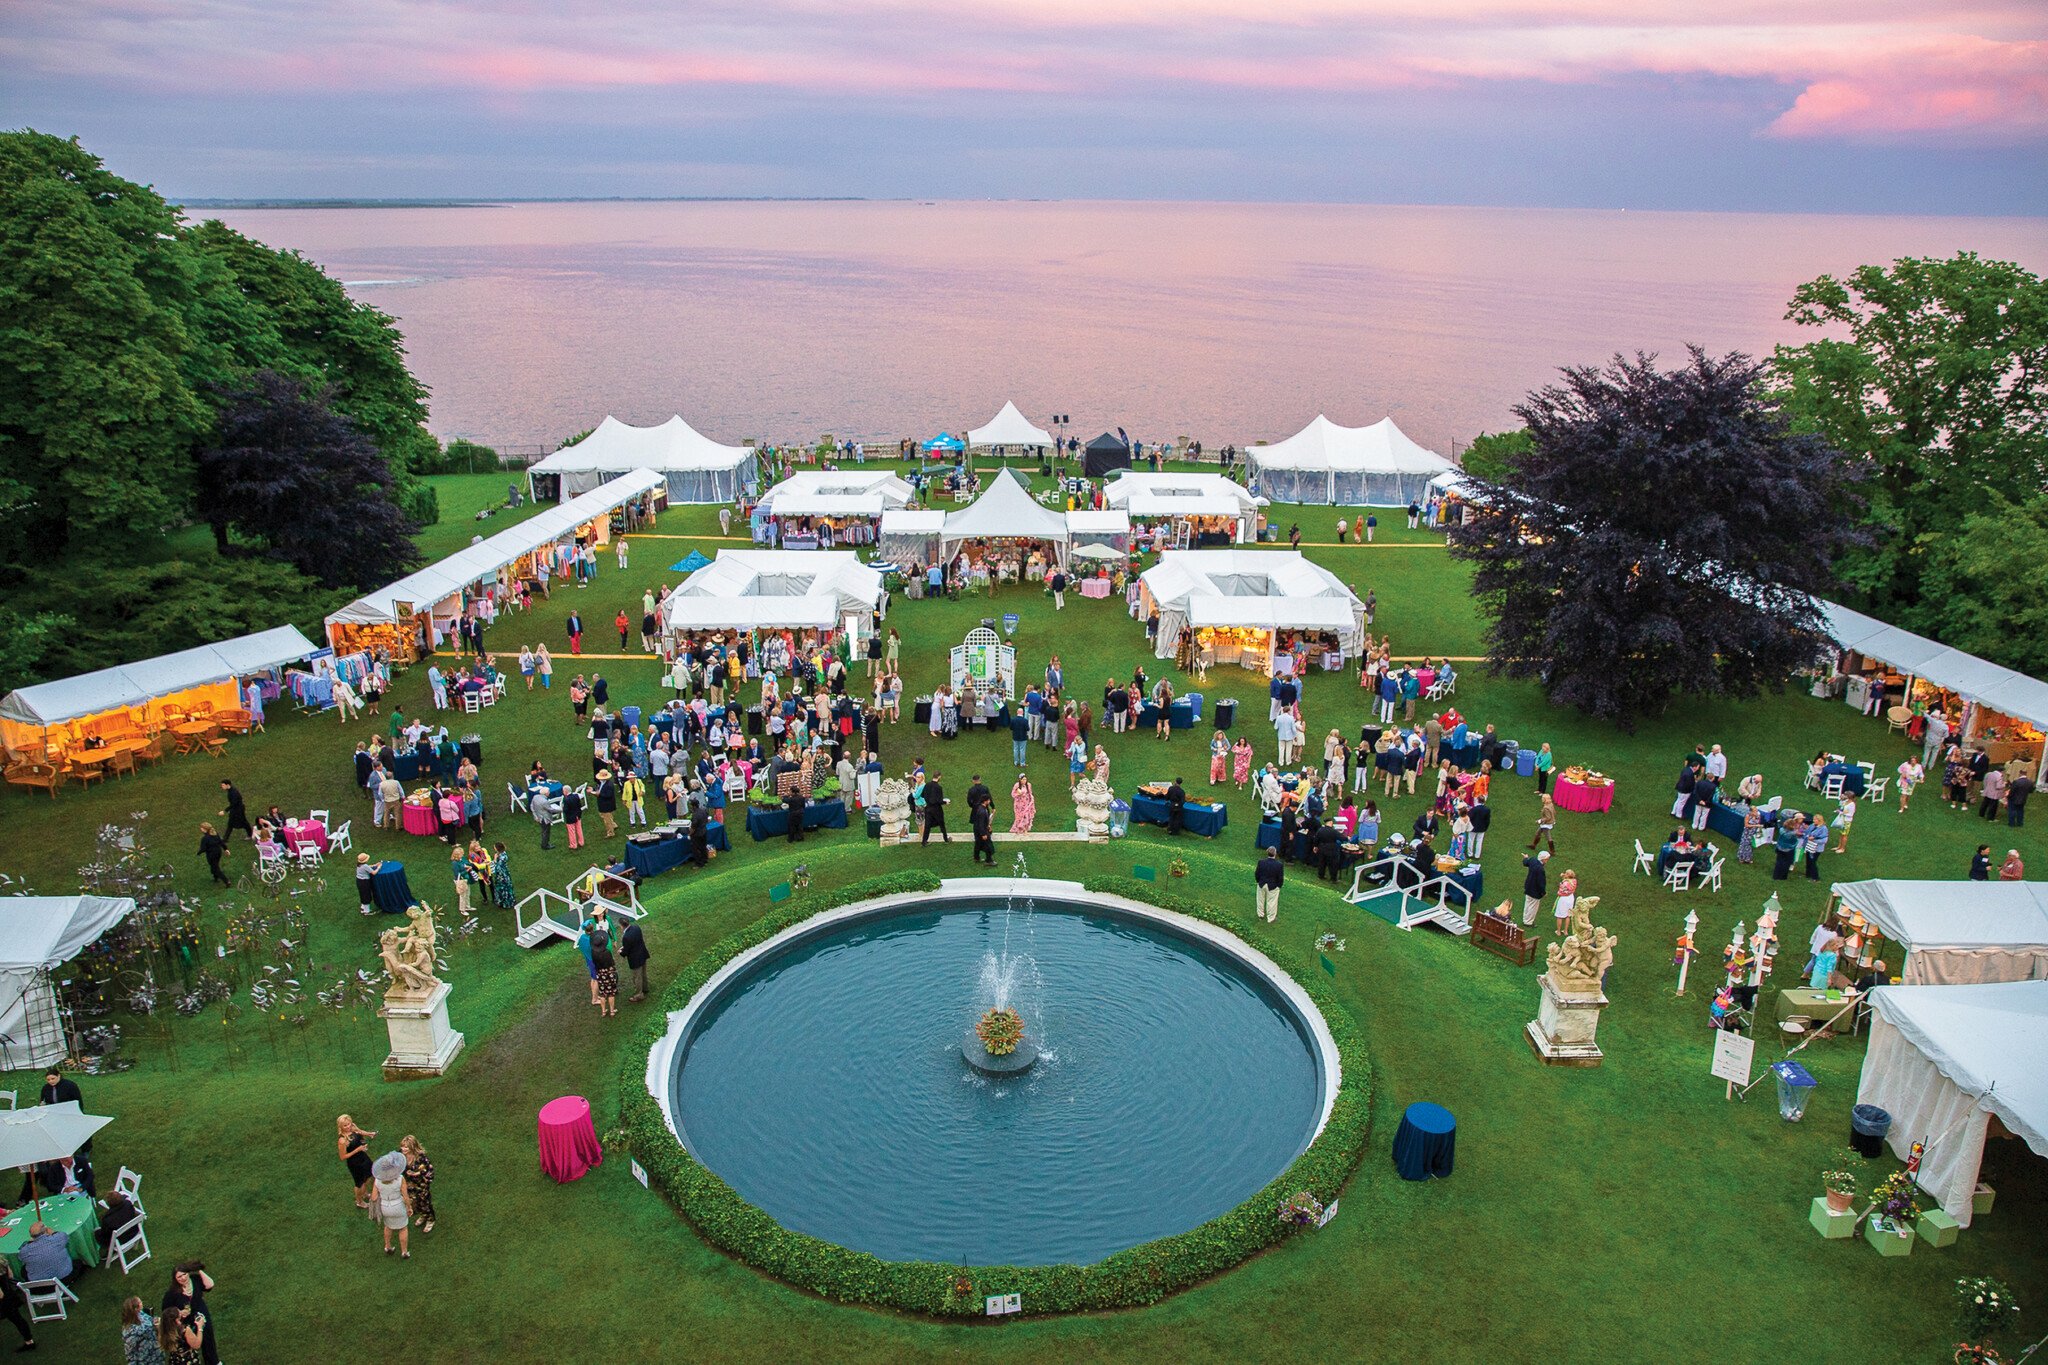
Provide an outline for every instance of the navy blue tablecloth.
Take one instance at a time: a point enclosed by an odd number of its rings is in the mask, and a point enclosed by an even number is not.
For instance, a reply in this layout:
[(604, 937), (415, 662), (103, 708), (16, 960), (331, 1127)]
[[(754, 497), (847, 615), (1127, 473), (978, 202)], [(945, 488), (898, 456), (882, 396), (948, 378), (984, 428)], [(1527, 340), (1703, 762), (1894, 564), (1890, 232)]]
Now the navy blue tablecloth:
[[(1255, 839), (1255, 846), (1262, 849), (1272, 849), (1278, 851), (1280, 847), (1280, 828), (1278, 820), (1264, 819), (1261, 823)], [(1309, 843), (1305, 833), (1297, 832), (1293, 841), (1293, 857), (1298, 860), (1306, 860), (1309, 852)]]
[(400, 783), (409, 783), (433, 775), (437, 770), (437, 762), (430, 752), (417, 750), (404, 754), (387, 753), (384, 761), (387, 769)]
[(1468, 904), (1458, 904), (1458, 898), (1454, 893), (1448, 897), (1448, 902), (1463, 913), (1467, 908), (1479, 908), (1484, 894), (1484, 883), (1483, 872), (1479, 864), (1470, 864), (1451, 876), (1451, 880), (1462, 886), (1472, 896)]
[[(623, 857), (624, 864), (643, 880), (659, 875), (686, 862), (691, 855), (691, 840), (686, 836), (649, 844), (626, 843)], [(730, 849), (729, 837), (724, 824), (707, 824), (707, 847), (725, 852)]]
[[(757, 841), (786, 836), (788, 832), (788, 813), (785, 807), (767, 809), (749, 806), (747, 816), (747, 832)], [(803, 827), (806, 831), (821, 828), (845, 829), (848, 825), (844, 799), (809, 802), (805, 807)]]
[(387, 859), (381, 862), (372, 882), (373, 899), (378, 909), (386, 913), (404, 913), (414, 902), (402, 861)]
[[(1169, 704), (1168, 717), (1171, 730), (1192, 728), (1196, 721), (1195, 704), (1187, 698), (1178, 698)], [(1144, 727), (1156, 726), (1158, 719), (1158, 708), (1147, 700), (1139, 710), (1139, 724)]]
[[(1228, 814), (1227, 807), (1220, 805), (1211, 806), (1190, 801), (1184, 806), (1184, 825), (1188, 832), (1212, 838), (1221, 833), (1227, 823)], [(1170, 809), (1165, 798), (1139, 793), (1133, 794), (1130, 800), (1132, 821), (1166, 827)]]
[(1456, 1120), (1449, 1111), (1433, 1103), (1419, 1102), (1407, 1107), (1395, 1137), (1392, 1151), (1394, 1163), (1401, 1178), (1413, 1181), (1450, 1177), (1454, 1167)]
[(1843, 792), (1861, 797), (1867, 787), (1863, 770), (1851, 764), (1830, 764), (1823, 767), (1822, 772), (1823, 789), (1828, 777), (1840, 775), (1843, 779)]

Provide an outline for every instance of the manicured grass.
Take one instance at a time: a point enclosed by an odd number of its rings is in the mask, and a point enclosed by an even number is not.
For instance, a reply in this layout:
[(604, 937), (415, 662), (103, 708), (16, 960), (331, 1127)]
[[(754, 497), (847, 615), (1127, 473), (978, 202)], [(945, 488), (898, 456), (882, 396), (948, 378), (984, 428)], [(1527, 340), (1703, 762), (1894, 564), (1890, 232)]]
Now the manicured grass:
[[(176, 1053), (142, 1041), (136, 1071), (82, 1081), (88, 1108), (118, 1117), (96, 1146), (106, 1180), (123, 1162), (144, 1172), (154, 1262), (133, 1287), (154, 1302), (171, 1258), (203, 1254), (221, 1286), (213, 1300), (229, 1360), (306, 1360), (358, 1349), (365, 1321), (420, 1361), (660, 1358), (762, 1359), (1533, 1360), (1539, 1359), (1930, 1360), (1946, 1358), (1949, 1289), (1957, 1275), (1996, 1274), (2012, 1283), (2031, 1323), (2048, 1295), (2043, 1164), (2013, 1140), (1991, 1142), (1985, 1168), (1999, 1204), (1953, 1247), (1885, 1261), (1860, 1242), (1823, 1243), (1805, 1224), (1818, 1173), (1845, 1142), (1863, 1043), (1843, 1037), (1800, 1054), (1822, 1084), (1803, 1124), (1782, 1123), (1764, 1087), (1733, 1105), (1709, 1076), (1706, 1007), (1719, 945), (1777, 889), (1786, 911), (1779, 985), (1790, 981), (1826, 886), (1730, 863), (1724, 893), (1677, 898), (1628, 873), (1631, 838), (1661, 839), (1680, 756), (1711, 741), (1797, 806), (1805, 756), (1824, 746), (1891, 767), (1904, 745), (1841, 705), (1792, 694), (1753, 703), (1686, 705), (1626, 737), (1466, 667), (1458, 701), (1466, 715), (1620, 780), (1611, 815), (1563, 815), (1554, 870), (1572, 865), (1620, 941), (1600, 1033), (1608, 1062), (1589, 1072), (1542, 1069), (1519, 1036), (1536, 1005), (1535, 977), (1430, 929), (1403, 935), (1297, 871), (1274, 927), (1250, 919), (1252, 802), (1232, 790), (1230, 830), (1213, 844), (1141, 829), (1116, 845), (1030, 845), (1031, 873), (1083, 880), (1185, 856), (1191, 875), (1169, 888), (1234, 915), (1244, 936), (1297, 971), (1315, 972), (1313, 939), (1326, 928), (1348, 939), (1331, 988), (1362, 1025), (1375, 1062), (1375, 1133), (1334, 1223), (1158, 1307), (1109, 1316), (958, 1327), (827, 1305), (714, 1253), (617, 1161), (565, 1188), (537, 1172), (532, 1114), (554, 1094), (585, 1093), (608, 1128), (635, 1019), (599, 1022), (570, 948), (517, 949), (507, 914), (486, 913), (493, 931), (452, 948), (453, 1017), (470, 1046), (446, 1079), (392, 1086), (380, 1080), (381, 1023), (320, 1017), (304, 1035), (275, 1034), (252, 1018), (224, 1027), (217, 1007), (173, 1026)], [(366, 830), (347, 755), (371, 727), (278, 710), (267, 734), (231, 742), (228, 759), (187, 758), (87, 791), (0, 794), (0, 866), (50, 893), (71, 889), (98, 825), (146, 808), (153, 855), (177, 867), (182, 891), (210, 900), (194, 825), (218, 809), (218, 777), (233, 775), (252, 805), (355, 813), (360, 847), (408, 862), (415, 892), (444, 900), (439, 844)], [(682, 507), (636, 544), (624, 577), (606, 554), (598, 582), (497, 627), (489, 643), (508, 662), (522, 640), (546, 639), (558, 656), (557, 685), (448, 724), (483, 735), (491, 837), (508, 842), (521, 891), (567, 882), (587, 864), (505, 811), (503, 783), (538, 757), (562, 775), (582, 773), (586, 746), (570, 715), (564, 615), (574, 601), (603, 653), (610, 616), (691, 549), (717, 550), (714, 510)], [(801, 856), (817, 890), (913, 866), (968, 876), (965, 846), (880, 850), (851, 829), (791, 847), (739, 839), (705, 874), (673, 873), (646, 887), (656, 991), (701, 950), (769, 911), (768, 888)], [(1056, 616), (1043, 596), (1017, 587), (990, 601), (899, 603), (893, 613), (912, 696), (941, 678), (946, 649), (984, 616), (1020, 611), (1019, 660), (1033, 673), (1056, 647), (1078, 696), (1136, 662), (1163, 672), (1119, 603), (1074, 600)], [(1439, 550), (1330, 547), (1309, 552), (1378, 597), (1399, 654), (1478, 653), (1480, 637), (1462, 571)], [(1866, 804), (1848, 855), (1823, 858), (1823, 877), (1959, 877), (1979, 840), (2048, 867), (2048, 839), (1948, 810), (1930, 787), (1907, 815)], [(381, 1133), (378, 1149), (414, 1131), (436, 1159), (441, 1224), (406, 1264), (377, 1254), (378, 1233), (352, 1209), (333, 1145), (333, 1115), (346, 1111)], [(1385, 1154), (1402, 1105), (1419, 1098), (1452, 1108), (1462, 1128), (1456, 1177), (1426, 1186), (1394, 1180)], [(979, 770), (998, 793), (999, 829), (1007, 825), (1008, 741), (987, 735), (937, 742), (906, 721), (883, 737), (892, 770), (923, 753), (958, 790)], [(316, 980), (371, 962), (372, 931), (337, 865), (310, 903)], [(116, 1269), (87, 1276), (70, 1322), (44, 1328), (46, 1358), (108, 1359), (124, 1282)], [(1107, 739), (1116, 787), (1180, 774), (1206, 794), (1206, 727), (1161, 744), (1148, 733)], [(1521, 852), (1536, 808), (1530, 783), (1499, 779), (1486, 865), (1490, 900), (1519, 897)], [(1314, 679), (1306, 703), (1311, 735), (1358, 729), (1365, 707), (1342, 674)], [(1259, 678), (1220, 669), (1200, 691), (1244, 698), (1238, 725), (1271, 755)], [(1703, 954), (1685, 1000), (1672, 998), (1671, 942), (1688, 907), (1700, 912)], [(1063, 763), (1032, 748), (1042, 829), (1068, 823)], [(653, 661), (597, 659), (618, 701), (656, 702)], [(441, 480), (443, 505), (502, 497), (505, 478)], [(410, 710), (428, 704), (421, 669), (393, 693)], [(1421, 803), (1404, 797), (1391, 814), (1404, 827)]]

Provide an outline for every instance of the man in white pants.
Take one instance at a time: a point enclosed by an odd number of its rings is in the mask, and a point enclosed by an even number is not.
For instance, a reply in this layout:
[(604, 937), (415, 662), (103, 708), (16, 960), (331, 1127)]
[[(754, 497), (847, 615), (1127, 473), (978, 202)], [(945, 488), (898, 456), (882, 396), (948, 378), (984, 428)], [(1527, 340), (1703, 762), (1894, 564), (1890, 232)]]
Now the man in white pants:
[(1272, 850), (1267, 850), (1255, 869), (1255, 916), (1269, 923), (1277, 921), (1279, 898), (1284, 879), (1284, 865)]

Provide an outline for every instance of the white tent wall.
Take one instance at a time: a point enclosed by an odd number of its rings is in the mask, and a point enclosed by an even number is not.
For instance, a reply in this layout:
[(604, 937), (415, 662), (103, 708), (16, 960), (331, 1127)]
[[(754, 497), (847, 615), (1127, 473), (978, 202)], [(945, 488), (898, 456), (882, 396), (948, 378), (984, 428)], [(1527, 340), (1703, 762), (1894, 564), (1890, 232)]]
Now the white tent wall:
[(1274, 501), (1345, 506), (1403, 506), (1426, 499), (1431, 479), (1456, 468), (1451, 462), (1414, 442), (1389, 417), (1365, 427), (1342, 427), (1320, 414), (1300, 432), (1286, 440), (1247, 449), (1247, 466), (1262, 495)]
[(1065, 562), (1070, 544), (1065, 516), (1039, 504), (1013, 470), (1003, 469), (996, 474), (980, 497), (966, 508), (947, 514), (940, 552), (951, 557), (963, 543), (972, 540), (997, 539), (1032, 539), (1048, 542), (1061, 562)]
[(133, 899), (90, 896), (20, 896), (0, 898), (0, 1068), (11, 1069), (46, 1066), (65, 1054), (61, 1028), (57, 1024), (57, 1001), (47, 973), (68, 961), (135, 910)]
[(1848, 909), (1862, 913), (1879, 932), (1908, 951), (1900, 975), (1906, 985), (1956, 985), (2048, 979), (2048, 886), (2038, 882), (1879, 880), (1833, 884), (1830, 889)]
[(732, 501), (758, 484), (758, 457), (750, 447), (722, 445), (699, 433), (678, 415), (655, 427), (634, 427), (608, 415), (590, 434), (576, 444), (559, 449), (529, 468), (529, 491), (535, 491), (535, 475), (553, 475), (560, 479), (560, 502), (594, 491), (609, 479), (635, 470), (652, 469), (663, 474), (671, 503), (715, 503)]
[(49, 1066), (61, 1060), (66, 1052), (60, 1029), (52, 1041), (46, 1040), (41, 1030), (30, 1030), (30, 1017), (52, 1018), (58, 1015), (58, 1003), (46, 973), (40, 970), (0, 968), (0, 1069), (19, 1070)]
[(1965, 1227), (1973, 1217), (1972, 1197), (1979, 1173), (1990, 1116), (1977, 1106), (1975, 1099), (1949, 1080), (1924, 1053), (1881, 1016), (1874, 1018), (1856, 1102), (1882, 1108), (1893, 1118), (1886, 1142), (1902, 1160), (1909, 1155), (1912, 1142), (1946, 1135), (1924, 1155), (1920, 1173), (1921, 1185), (1947, 1213)]

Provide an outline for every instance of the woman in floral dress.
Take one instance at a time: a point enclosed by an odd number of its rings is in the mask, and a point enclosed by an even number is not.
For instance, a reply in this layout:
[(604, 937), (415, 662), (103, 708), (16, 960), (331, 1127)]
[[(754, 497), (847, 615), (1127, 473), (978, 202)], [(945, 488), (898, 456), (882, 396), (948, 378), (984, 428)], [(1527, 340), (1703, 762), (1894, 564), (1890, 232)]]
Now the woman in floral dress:
[(1755, 806), (1751, 805), (1745, 814), (1743, 830), (1737, 847), (1737, 859), (1740, 864), (1752, 864), (1754, 843), (1761, 833), (1762, 827), (1761, 814)]
[(1249, 740), (1241, 738), (1232, 748), (1233, 760), (1232, 778), (1238, 788), (1243, 789), (1249, 781), (1254, 753), (1253, 747)]
[(1030, 833), (1035, 816), (1035, 794), (1026, 774), (1020, 770), (1017, 780), (1012, 789), (1013, 809), (1013, 822), (1010, 833)]
[(1212, 732), (1210, 775), (1210, 785), (1216, 785), (1227, 780), (1232, 750), (1228, 737), (1224, 731), (1219, 730)]
[(514, 909), (516, 896), (509, 864), (509, 855), (502, 841), (494, 845), (495, 852), (490, 865), (489, 886), (492, 903), (501, 909)]
[(401, 1140), (400, 1149), (405, 1158), (404, 1185), (411, 1198), (413, 1218), (418, 1222), (423, 1233), (431, 1233), (435, 1223), (435, 1212), (432, 1196), (434, 1169), (415, 1136), (407, 1135)]

